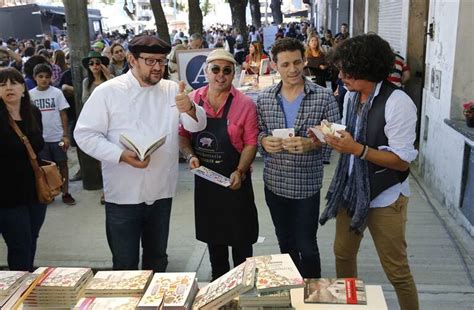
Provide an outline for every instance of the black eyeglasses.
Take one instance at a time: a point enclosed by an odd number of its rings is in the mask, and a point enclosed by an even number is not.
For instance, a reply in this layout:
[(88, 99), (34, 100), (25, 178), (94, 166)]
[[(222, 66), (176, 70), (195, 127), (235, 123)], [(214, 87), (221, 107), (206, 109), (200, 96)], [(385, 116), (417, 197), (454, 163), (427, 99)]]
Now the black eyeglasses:
[[(225, 75), (229, 75), (233, 73), (233, 69), (230, 67), (227, 66), (222, 68), (222, 73)], [(218, 74), (221, 72), (221, 67), (217, 65), (215, 65), (210, 68), (212, 73), (217, 75)]]
[(96, 65), (100, 66), (102, 63), (99, 61), (91, 61), (87, 64), (90, 66)]
[(144, 59), (145, 64), (148, 66), (153, 66), (158, 63), (160, 66), (164, 66), (168, 64), (169, 60), (165, 58), (165, 59), (147, 58), (139, 56), (138, 58)]

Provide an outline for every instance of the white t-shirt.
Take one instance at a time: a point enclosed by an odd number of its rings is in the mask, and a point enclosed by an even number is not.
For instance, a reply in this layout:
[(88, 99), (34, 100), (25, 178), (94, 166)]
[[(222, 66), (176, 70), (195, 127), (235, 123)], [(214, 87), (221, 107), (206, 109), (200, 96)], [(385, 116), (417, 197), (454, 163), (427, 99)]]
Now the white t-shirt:
[(38, 107), (42, 114), (43, 132), (43, 137), (46, 142), (57, 142), (61, 141), (63, 134), (63, 129), (60, 114), (61, 111), (70, 107), (63, 94), (62, 91), (57, 88), (50, 86), (47, 90), (41, 91), (36, 87), (29, 91), (32, 100), (36, 107)]

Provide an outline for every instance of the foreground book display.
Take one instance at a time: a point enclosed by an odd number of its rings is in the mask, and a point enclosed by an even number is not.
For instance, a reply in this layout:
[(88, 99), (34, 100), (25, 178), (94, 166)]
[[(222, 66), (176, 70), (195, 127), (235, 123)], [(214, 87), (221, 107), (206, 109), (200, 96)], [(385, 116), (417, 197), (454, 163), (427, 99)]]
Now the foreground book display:
[(28, 275), (28, 272), (20, 271), (0, 271), (0, 309), (16, 291), (20, 287), (22, 283)]
[(85, 297), (141, 297), (144, 293), (147, 286), (152, 277), (153, 273), (151, 270), (117, 271), (99, 271), (89, 283), (86, 287), (85, 292)]
[(296, 266), (289, 255), (290, 254), (277, 254), (273, 255), (267, 255), (254, 257), (256, 264), (257, 271), (256, 274), (256, 281), (255, 283), (256, 289), (259, 293), (264, 292), (269, 292), (286, 289), (304, 287), (304, 281)]
[[(78, 302), (73, 309), (76, 310), (94, 310), (92, 309), (111, 310), (117, 309), (124, 310), (135, 310), (138, 303), (140, 299), (139, 297), (89, 297), (85, 298), (81, 298)], [(161, 309), (157, 307), (153, 309)]]
[(353, 278), (334, 278), (330, 279), (326, 278), (321, 278), (319, 279), (305, 279), (304, 299), (305, 303), (317, 303), (340, 304), (359, 304), (366, 305), (367, 301), (364, 282), (361, 280)]

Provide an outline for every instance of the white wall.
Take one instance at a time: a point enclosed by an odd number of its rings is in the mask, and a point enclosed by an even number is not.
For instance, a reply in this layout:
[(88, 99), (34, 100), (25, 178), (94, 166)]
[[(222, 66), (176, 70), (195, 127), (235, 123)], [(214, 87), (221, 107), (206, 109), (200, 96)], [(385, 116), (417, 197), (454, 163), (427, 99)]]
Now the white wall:
[[(465, 223), (465, 219), (459, 210), (461, 189), (462, 169), (465, 142), (472, 143), (472, 141), (468, 141), (460, 134), (444, 123), (444, 120), (450, 118), (451, 103), (456, 50), (456, 41), (458, 29), (458, 19), (460, 4), (460, 0), (441, 1), (437, 0), (430, 0), (428, 24), (434, 20), (434, 40), (428, 39), (425, 62), (426, 68), (426, 75), (423, 93), (423, 107), (421, 125), (419, 168), (425, 182), (432, 186), (437, 194), (437, 199), (441, 201), (458, 220)], [(432, 79), (432, 69), (441, 71), (441, 86), (439, 100), (431, 90)], [(425, 115), (430, 119), (427, 127)], [(424, 132), (427, 139), (424, 139)]]

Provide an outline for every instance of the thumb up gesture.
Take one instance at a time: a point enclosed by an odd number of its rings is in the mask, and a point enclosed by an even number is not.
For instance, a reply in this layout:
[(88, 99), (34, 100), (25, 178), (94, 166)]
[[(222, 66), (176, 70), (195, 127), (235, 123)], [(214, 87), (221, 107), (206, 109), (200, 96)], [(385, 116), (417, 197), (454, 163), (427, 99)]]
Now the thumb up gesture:
[(193, 111), (194, 109), (194, 105), (191, 101), (190, 99), (185, 92), (185, 82), (180, 80), (179, 85), (179, 92), (177, 96), (175, 98), (176, 106), (180, 113), (189, 113)]

